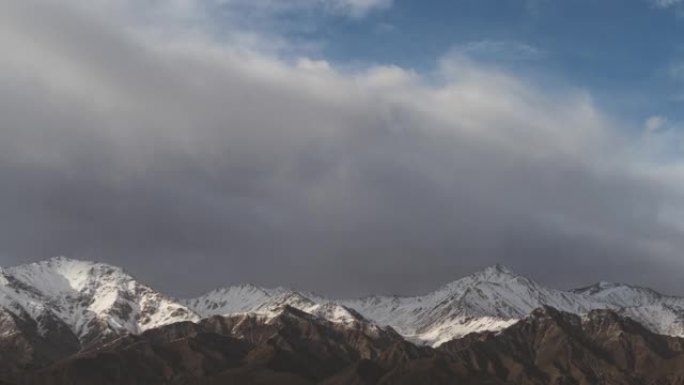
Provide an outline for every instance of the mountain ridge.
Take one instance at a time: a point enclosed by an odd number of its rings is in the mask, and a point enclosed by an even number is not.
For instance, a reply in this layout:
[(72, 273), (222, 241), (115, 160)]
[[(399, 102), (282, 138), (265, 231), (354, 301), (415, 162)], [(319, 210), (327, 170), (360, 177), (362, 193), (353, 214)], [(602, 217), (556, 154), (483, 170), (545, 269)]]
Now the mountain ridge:
[(166, 295), (139, 282), (121, 268), (107, 264), (57, 257), (40, 262), (0, 269), (0, 308), (21, 317), (28, 317), (38, 323), (38, 333), (47, 328), (68, 328), (83, 345), (127, 333), (138, 334), (152, 328), (180, 321), (197, 321), (211, 316), (250, 313), (272, 316), (279, 307), (290, 306), (322, 318), (342, 323), (357, 322), (361, 319), (383, 326), (391, 326), (410, 341), (434, 346), (474, 332), (498, 331), (511, 326), (537, 308), (547, 306), (571, 313), (581, 315), (596, 309), (609, 309), (640, 322), (656, 333), (684, 337), (684, 299), (659, 293), (653, 290), (624, 284), (600, 282), (586, 287), (567, 291), (547, 288), (499, 264), (492, 266), (449, 283), (432, 292), (417, 296), (369, 296), (357, 299), (333, 299), (280, 287), (272, 289), (246, 284), (218, 288), (196, 298), (181, 299)]
[(499, 332), (474, 333), (433, 348), (410, 344), (390, 329), (367, 330), (364, 325), (351, 328), (313, 316), (287, 305), (279, 315), (269, 319), (252, 314), (208, 318), (197, 323), (181, 322), (149, 330), (139, 335), (123, 337), (99, 349), (79, 353), (23, 377), (15, 385), (134, 385), (240, 384), (249, 385), (405, 385), (422, 384), (443, 385), (681, 385), (684, 380), (684, 339), (653, 334), (638, 323), (609, 310), (594, 310), (582, 317), (547, 307), (537, 309), (514, 325)]

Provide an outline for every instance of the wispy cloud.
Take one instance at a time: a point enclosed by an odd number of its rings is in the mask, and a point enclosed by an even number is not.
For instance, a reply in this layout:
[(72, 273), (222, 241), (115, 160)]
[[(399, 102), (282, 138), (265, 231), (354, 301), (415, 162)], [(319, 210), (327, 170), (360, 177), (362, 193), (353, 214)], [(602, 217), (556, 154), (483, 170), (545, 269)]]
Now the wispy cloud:
[(309, 10), (320, 11), (357, 18), (361, 18), (367, 16), (370, 12), (388, 9), (392, 7), (394, 0), (291, 0), (287, 1), (275, 0), (210, 0), (224, 7), (238, 7), (242, 9), (253, 9), (272, 14), (300, 10)]
[(519, 61), (539, 59), (543, 56), (543, 51), (536, 47), (522, 42), (498, 40), (479, 40), (456, 46), (452, 48), (452, 53), (463, 54), (481, 60), (510, 61)]
[(652, 0), (655, 5), (662, 8), (668, 8), (682, 3), (682, 0)]
[(329, 9), (336, 12), (340, 12), (355, 17), (362, 17), (366, 15), (371, 11), (387, 9), (393, 5), (393, 0), (323, 0)]
[(654, 133), (666, 126), (668, 122), (667, 118), (659, 115), (655, 115), (646, 119), (644, 123), (644, 129), (645, 133)]

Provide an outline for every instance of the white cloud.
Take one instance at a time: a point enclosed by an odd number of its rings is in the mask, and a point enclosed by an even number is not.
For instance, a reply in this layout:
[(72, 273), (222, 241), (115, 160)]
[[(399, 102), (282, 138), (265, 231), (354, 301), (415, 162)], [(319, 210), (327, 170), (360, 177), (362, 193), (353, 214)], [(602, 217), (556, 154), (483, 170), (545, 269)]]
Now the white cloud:
[(667, 123), (667, 118), (661, 116), (655, 115), (655, 116), (648, 117), (644, 123), (644, 131), (647, 133), (652, 133), (657, 131), (663, 128)]
[(681, 0), (652, 0), (655, 5), (662, 8), (668, 8), (679, 4), (683, 1)]
[(224, 7), (231, 7), (243, 10), (257, 10), (262, 13), (275, 14), (300, 10), (320, 10), (356, 18), (364, 17), (370, 13), (376, 11), (385, 10), (392, 7), (394, 0), (289, 0), (285, 1), (279, 0), (202, 0), (205, 1), (210, 1)]
[[(502, 69), (489, 67), (462, 53), (444, 56), (436, 73), (423, 74), (393, 65), (372, 66), (355, 72), (341, 71), (331, 62), (304, 58), (293, 64), (241, 35), (228, 45), (193, 20), (203, 20), (206, 11), (184, 1), (130, 13), (136, 3), (67, 1), (59, 3), (24, 0), (0, 3), (0, 115), (4, 121), (0, 127), (0, 211), (13, 221), (0, 232), (2, 248), (24, 255), (52, 250), (101, 250), (129, 255), (132, 263), (147, 253), (158, 255), (189, 252), (210, 260), (231, 260), (230, 268), (218, 269), (215, 279), (248, 280), (268, 274), (281, 277), (291, 266), (307, 266), (294, 280), (322, 279), (318, 284), (348, 286), (355, 272), (339, 270), (362, 265), (366, 273), (399, 277), (418, 269), (433, 280), (443, 280), (458, 267), (500, 261), (522, 264), (531, 259), (542, 268), (583, 258), (583, 264), (600, 259), (607, 264), (624, 259), (649, 265), (673, 256), (650, 253), (642, 246), (656, 240), (683, 247), (681, 233), (661, 221), (661, 210), (683, 207), (678, 180), (684, 180), (676, 161), (654, 162), (649, 144), (620, 133), (584, 90), (543, 88)], [(405, 278), (387, 285), (405, 289)], [(670, 263), (665, 269), (675, 271), (681, 264)], [(646, 127), (659, 125), (655, 117)]]
[(331, 66), (327, 61), (323, 60), (315, 60), (308, 58), (301, 58), (297, 61), (296, 68), (316, 72), (327, 72), (331, 70)]
[(323, 0), (328, 6), (331, 9), (338, 12), (342, 12), (350, 15), (354, 17), (362, 17), (375, 10), (381, 10), (390, 8), (393, 4), (393, 0)]
[(489, 40), (481, 40), (454, 47), (453, 51), (459, 53), (482, 59), (493, 59), (497, 60), (510, 61), (538, 59), (543, 55), (542, 51), (535, 47), (525, 43), (513, 41)]

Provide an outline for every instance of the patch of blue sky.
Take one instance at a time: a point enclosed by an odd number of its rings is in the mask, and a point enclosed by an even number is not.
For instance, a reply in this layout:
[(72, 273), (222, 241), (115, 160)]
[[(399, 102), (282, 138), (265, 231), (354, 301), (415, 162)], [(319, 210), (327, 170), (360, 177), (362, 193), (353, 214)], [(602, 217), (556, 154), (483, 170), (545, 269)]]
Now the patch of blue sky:
[(395, 65), (425, 74), (431, 73), (445, 55), (456, 52), (488, 65), (499, 67), (545, 87), (567, 87), (587, 90), (599, 106), (617, 118), (631, 123), (624, 126), (637, 130), (651, 116), (662, 116), (673, 122), (684, 121), (684, 2), (669, 0), (398, 0), (360, 14), (350, 15), (343, 12), (330, 12), (330, 7), (310, 6), (327, 0), (308, 2), (295, 0), (290, 7), (281, 7), (264, 18), (263, 10), (242, 9), (242, 21), (254, 30), (271, 32), (295, 43), (293, 53), (331, 62), (340, 68), (356, 68), (374, 64)]

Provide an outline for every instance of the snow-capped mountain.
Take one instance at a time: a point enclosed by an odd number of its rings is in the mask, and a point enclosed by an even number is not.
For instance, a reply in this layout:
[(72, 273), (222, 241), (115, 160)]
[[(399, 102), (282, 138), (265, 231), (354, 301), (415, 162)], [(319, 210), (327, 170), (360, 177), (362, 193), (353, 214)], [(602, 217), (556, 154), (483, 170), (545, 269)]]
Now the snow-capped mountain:
[(377, 296), (348, 300), (331, 300), (313, 296), (306, 296), (281, 289), (270, 290), (261, 288), (240, 286), (223, 289), (186, 302), (188, 306), (203, 316), (230, 314), (236, 308), (235, 299), (243, 305), (238, 311), (245, 312), (258, 312), (273, 303), (283, 302), (283, 298), (288, 299), (286, 303), (301, 310), (310, 312), (315, 304), (332, 301), (354, 310), (365, 317), (381, 325), (389, 325), (410, 340), (435, 345), (474, 332), (489, 330), (500, 330), (511, 325), (537, 308), (544, 306), (550, 306), (570, 312), (580, 314), (601, 306), (584, 295), (545, 288), (526, 278), (515, 274), (504, 267), (497, 265), (451, 283), (436, 291), (423, 296), (409, 297)]
[(339, 303), (331, 302), (321, 297), (310, 294), (305, 294), (283, 288), (267, 289), (249, 285), (239, 285), (212, 291), (198, 298), (187, 300), (182, 300), (185, 305), (190, 308), (203, 318), (219, 315), (228, 315), (245, 313), (272, 314), (279, 312), (284, 306), (289, 306), (326, 320), (338, 323), (369, 322), (363, 316), (353, 309)]
[(570, 291), (546, 288), (527, 278), (514, 273), (503, 266), (497, 265), (453, 282), (427, 295), (411, 297), (377, 296), (348, 300), (334, 300), (294, 293), (281, 288), (272, 290), (242, 286), (223, 289), (186, 302), (188, 306), (203, 316), (227, 314), (224, 310), (237, 308), (234, 299), (245, 306), (240, 308), (240, 312), (258, 312), (267, 304), (278, 301), (284, 296), (294, 296), (298, 299), (287, 304), (305, 311), (317, 303), (333, 302), (355, 311), (377, 324), (391, 326), (409, 340), (435, 345), (475, 332), (502, 330), (528, 315), (535, 309), (546, 306), (567, 312), (581, 315), (595, 309), (611, 309), (636, 320), (657, 333), (676, 336), (684, 336), (684, 298), (665, 296), (651, 290), (627, 285), (602, 283), (586, 288)]
[(588, 287), (575, 290), (572, 293), (588, 296), (600, 304), (607, 304), (609, 308), (616, 311), (620, 314), (637, 321), (656, 333), (673, 336), (684, 336), (684, 298), (672, 296), (663, 295), (651, 289), (622, 284), (602, 282)]
[(180, 321), (196, 321), (201, 319), (196, 313), (180, 303), (137, 282), (120, 268), (98, 263), (79, 261), (58, 257), (46, 261), (0, 270), (0, 306), (7, 312), (20, 319), (30, 318), (37, 323), (39, 334), (45, 334), (57, 328), (66, 328), (85, 345), (100, 340), (126, 333), (137, 333), (163, 325)]
[[(83, 345), (128, 333), (138, 333), (160, 326), (181, 321), (196, 321), (213, 316), (252, 313), (273, 317), (287, 305), (320, 318), (340, 324), (390, 326), (409, 340), (434, 345), (474, 332), (502, 330), (528, 315), (535, 309), (547, 306), (566, 312), (581, 315), (595, 309), (610, 309), (635, 320), (657, 333), (684, 337), (684, 299), (660, 294), (648, 289), (619, 284), (602, 283), (571, 291), (549, 289), (498, 265), (455, 281), (427, 295), (411, 297), (373, 296), (360, 299), (337, 300), (280, 288), (270, 289), (247, 285), (234, 286), (215, 290), (195, 299), (175, 299), (160, 293), (138, 282), (119, 268), (100, 263), (77, 261), (65, 258), (54, 258), (46, 261), (0, 270), (0, 325), (16, 324), (20, 319), (33, 322), (39, 335), (46, 336), (58, 330), (68, 330)], [(11, 327), (3, 327), (4, 333), (11, 333)]]

